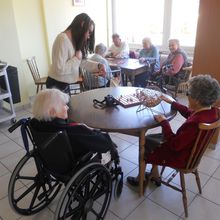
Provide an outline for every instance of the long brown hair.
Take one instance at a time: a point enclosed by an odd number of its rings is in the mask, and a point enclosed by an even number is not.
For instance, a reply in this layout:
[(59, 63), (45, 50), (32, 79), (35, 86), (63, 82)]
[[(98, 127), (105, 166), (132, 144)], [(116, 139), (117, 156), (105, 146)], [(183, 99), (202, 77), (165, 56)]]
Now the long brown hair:
[[(93, 20), (85, 13), (80, 13), (82, 14), (77, 15), (69, 26), (66, 30), (70, 30), (71, 32), (72, 37), (72, 41), (75, 47), (76, 51), (79, 50), (81, 50), (84, 58), (88, 55), (88, 51), (89, 53), (93, 53), (94, 52), (95, 38), (95, 24)], [(89, 29), (92, 24), (94, 27), (94, 29), (92, 33), (90, 33), (90, 36), (88, 40), (85, 40), (85, 34)]]

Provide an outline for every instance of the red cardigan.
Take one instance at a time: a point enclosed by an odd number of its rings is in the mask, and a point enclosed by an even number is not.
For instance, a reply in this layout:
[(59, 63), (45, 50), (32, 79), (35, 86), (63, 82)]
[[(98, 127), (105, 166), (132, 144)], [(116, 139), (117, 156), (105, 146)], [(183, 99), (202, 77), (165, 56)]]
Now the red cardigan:
[(167, 141), (154, 151), (154, 152), (147, 156), (146, 163), (149, 163), (158, 165), (162, 165), (179, 168), (184, 168), (190, 154), (191, 149), (193, 146), (199, 131), (198, 124), (201, 123), (211, 123), (217, 120), (219, 116), (218, 115), (218, 109), (214, 107), (208, 110), (205, 110), (195, 113), (186, 107), (174, 101), (171, 106), (175, 109), (180, 112), (181, 115), (187, 119), (181, 126), (174, 135), (169, 123), (166, 119), (160, 123), (162, 127), (162, 132), (166, 140)]

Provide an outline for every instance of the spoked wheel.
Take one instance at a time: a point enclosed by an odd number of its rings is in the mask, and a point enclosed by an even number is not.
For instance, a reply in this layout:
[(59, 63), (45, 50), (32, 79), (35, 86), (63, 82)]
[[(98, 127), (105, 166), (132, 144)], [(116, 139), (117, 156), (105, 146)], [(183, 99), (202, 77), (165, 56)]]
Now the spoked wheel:
[(72, 178), (68, 183), (63, 192), (60, 198), (55, 214), (55, 220), (74, 219), (80, 220), (93, 219), (99, 220), (100, 219), (104, 219), (110, 203), (111, 198), (112, 186), (112, 182), (110, 172), (102, 165), (98, 163), (90, 163), (78, 171)]
[(119, 198), (122, 192), (123, 186), (123, 174), (121, 174), (116, 178), (115, 182), (114, 191), (114, 196), (117, 200)]
[(62, 184), (53, 177), (42, 170), (39, 172), (35, 161), (36, 157), (34, 152), (32, 150), (30, 153), (25, 155), (20, 161), (17, 165), (12, 174), (9, 182), (8, 191), (8, 195), (10, 206), (18, 213), (24, 215), (30, 215), (34, 214), (38, 212), (47, 206), (55, 197), (61, 188)]

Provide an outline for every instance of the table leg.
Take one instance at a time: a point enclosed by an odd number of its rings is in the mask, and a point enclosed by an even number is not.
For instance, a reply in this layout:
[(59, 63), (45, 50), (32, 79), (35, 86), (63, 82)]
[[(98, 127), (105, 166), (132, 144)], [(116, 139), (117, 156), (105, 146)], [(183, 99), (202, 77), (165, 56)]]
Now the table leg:
[(145, 136), (146, 130), (144, 129), (140, 131), (139, 138), (139, 195), (142, 196), (144, 192), (144, 188), (145, 184), (144, 185), (145, 177), (145, 163), (144, 159), (145, 145)]

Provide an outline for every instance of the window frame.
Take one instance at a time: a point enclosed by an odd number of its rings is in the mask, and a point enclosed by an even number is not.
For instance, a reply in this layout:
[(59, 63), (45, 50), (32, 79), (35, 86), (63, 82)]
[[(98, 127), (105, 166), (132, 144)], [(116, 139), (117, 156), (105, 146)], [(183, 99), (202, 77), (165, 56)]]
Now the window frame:
[[(172, 4), (173, 0), (164, 0), (164, 9), (163, 26), (163, 30), (162, 45), (157, 45), (161, 53), (169, 53), (168, 43), (170, 36), (171, 30)], [(108, 0), (108, 18), (109, 16), (108, 23), (109, 21), (108, 27), (112, 27), (110, 28), (108, 28), (108, 42), (110, 46), (112, 43), (111, 37), (112, 33), (117, 33), (117, 0)], [(182, 46), (182, 47), (189, 55), (193, 55), (194, 49), (194, 47), (186, 46)], [(130, 42), (128, 42), (131, 49), (141, 49), (142, 47), (142, 43), (138, 44)], [(113, 31), (110, 33), (109, 29)]]

